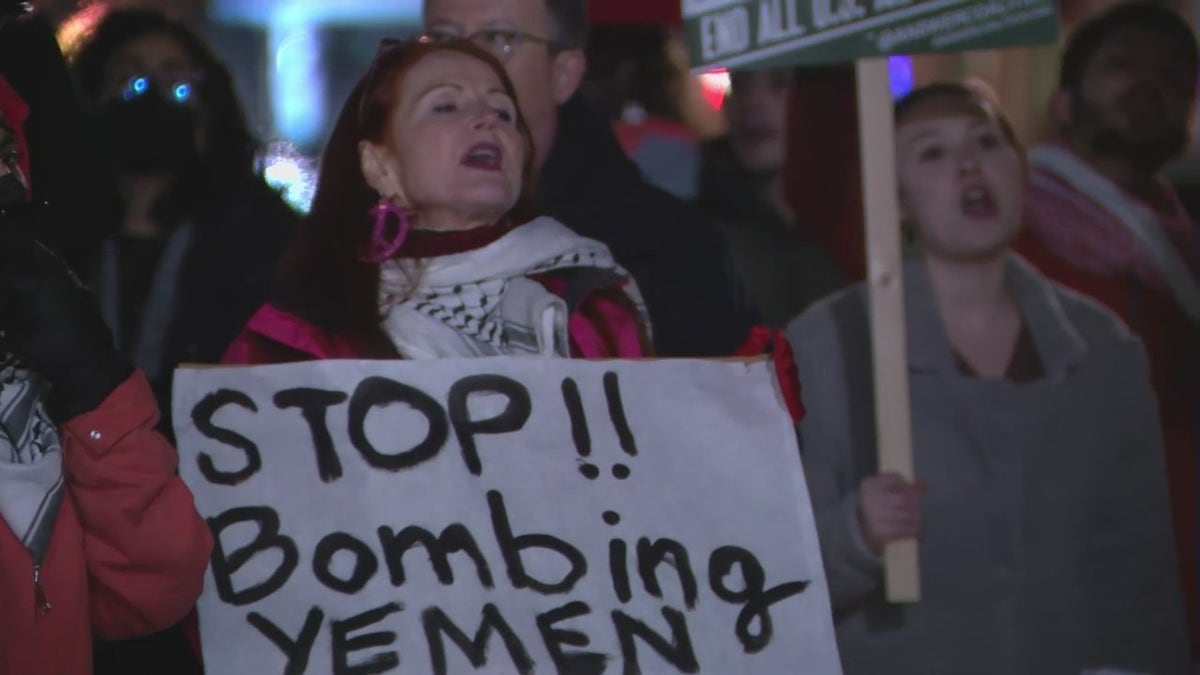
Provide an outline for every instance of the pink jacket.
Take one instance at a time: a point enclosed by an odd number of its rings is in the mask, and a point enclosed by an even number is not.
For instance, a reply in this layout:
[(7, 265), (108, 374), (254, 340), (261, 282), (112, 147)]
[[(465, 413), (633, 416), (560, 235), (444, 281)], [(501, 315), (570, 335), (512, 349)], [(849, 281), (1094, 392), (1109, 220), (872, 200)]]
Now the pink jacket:
[[(222, 363), (233, 365), (269, 364), (322, 359), (357, 358), (361, 355), (349, 341), (329, 334), (310, 323), (286, 311), (267, 303), (256, 313), (226, 353)], [(618, 305), (593, 295), (583, 301), (597, 303), (593, 314), (604, 318), (619, 347), (616, 353), (610, 353), (596, 325), (580, 311), (572, 315), (569, 324), (573, 355), (577, 358), (641, 358), (649, 356), (642, 348), (637, 317)], [(771, 356), (786, 405), (794, 422), (798, 424), (805, 414), (800, 383), (790, 345), (783, 333), (756, 326), (742, 345), (731, 356), (748, 358), (765, 354)]]
[(92, 672), (92, 636), (115, 641), (163, 630), (182, 620), (200, 594), (212, 546), (209, 528), (196, 512), (190, 491), (175, 474), (178, 460), (175, 450), (155, 429), (159, 414), (154, 395), (140, 371), (121, 385), (95, 410), (78, 417), (60, 429), (67, 489), (39, 577), (50, 609), (40, 612), (36, 610), (32, 557), (8, 527), (0, 525), (0, 674), (85, 675)]
[[(223, 363), (240, 365), (279, 363), (296, 361), (361, 357), (359, 351), (346, 339), (326, 332), (313, 324), (271, 304), (266, 304), (251, 318), (243, 331), (226, 352)], [(584, 299), (583, 306), (570, 316), (568, 329), (572, 342), (572, 355), (577, 358), (599, 359), (604, 358), (639, 358), (648, 356), (642, 346), (641, 331), (636, 314), (600, 295), (593, 294)], [(560, 291), (554, 278), (539, 278), (551, 292)], [(617, 350), (611, 349), (602, 336), (602, 331), (612, 335)], [(599, 327), (590, 317), (597, 317), (605, 324)]]

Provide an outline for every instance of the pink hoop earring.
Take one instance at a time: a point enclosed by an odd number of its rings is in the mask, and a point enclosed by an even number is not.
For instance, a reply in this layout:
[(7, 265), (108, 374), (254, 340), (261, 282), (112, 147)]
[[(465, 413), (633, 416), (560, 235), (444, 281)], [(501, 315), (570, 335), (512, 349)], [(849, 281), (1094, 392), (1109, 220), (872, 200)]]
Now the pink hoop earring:
[[(375, 220), (372, 235), (363, 258), (364, 261), (373, 264), (378, 264), (394, 256), (404, 244), (410, 230), (410, 224), (407, 212), (403, 208), (396, 205), (388, 199), (384, 198), (369, 211), (369, 215)], [(394, 217), (396, 221), (396, 230), (394, 235), (388, 240), (386, 231), (389, 220)]]

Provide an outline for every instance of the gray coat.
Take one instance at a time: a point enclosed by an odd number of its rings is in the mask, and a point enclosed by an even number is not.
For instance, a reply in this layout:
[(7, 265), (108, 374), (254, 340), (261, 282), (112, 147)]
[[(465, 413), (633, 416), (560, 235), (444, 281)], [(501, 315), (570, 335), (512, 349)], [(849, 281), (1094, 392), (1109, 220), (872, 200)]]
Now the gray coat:
[(865, 545), (855, 513), (862, 477), (875, 472), (870, 367), (847, 367), (847, 358), (869, 362), (868, 335), (840, 336), (855, 321), (845, 319), (866, 306), (866, 287), (860, 284), (819, 303), (789, 325), (808, 412), (801, 426), (805, 465), (833, 603), (840, 650), (847, 675), (886, 673), (898, 675), (1069, 675), (1100, 665), (1166, 675), (1187, 673), (1184, 621), (1167, 504), (1164, 461), (1155, 404), (1141, 344), (1118, 319), (1088, 299), (1049, 282), (1016, 256), (1009, 262), (1009, 283), (1042, 362), (1046, 376), (1026, 384), (966, 376), (958, 368), (919, 258), (905, 267), (908, 355), (916, 474), (928, 484), (920, 539), (921, 602), (901, 607), (883, 602), (880, 561)]

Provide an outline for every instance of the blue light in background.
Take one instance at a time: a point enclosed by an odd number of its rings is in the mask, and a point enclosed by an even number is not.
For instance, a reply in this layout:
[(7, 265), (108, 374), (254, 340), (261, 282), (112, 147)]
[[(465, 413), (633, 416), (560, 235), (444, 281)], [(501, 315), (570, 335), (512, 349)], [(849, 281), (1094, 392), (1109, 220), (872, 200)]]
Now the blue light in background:
[(322, 58), (322, 28), (328, 25), (419, 24), (422, 0), (214, 0), (211, 6), (211, 18), (222, 23), (251, 25), (265, 28), (269, 41), (272, 124), (276, 141), (259, 157), (266, 181), (281, 191), (285, 199), (301, 212), (307, 211), (314, 192), (317, 169), (316, 162), (302, 154), (296, 147), (310, 147), (318, 142), (326, 126), (326, 74)]
[(280, 23), (295, 25), (300, 23), (317, 24), (367, 24), (383, 22), (400, 23), (417, 23), (420, 19), (422, 0), (214, 0), (212, 7), (212, 15), (217, 21), (264, 26)]
[(900, 98), (911, 92), (914, 87), (914, 77), (911, 57), (905, 56), (890, 56), (889, 61), (889, 66), (892, 94), (894, 98)]
[(325, 73), (321, 60), (321, 27), (332, 24), (417, 23), (420, 19), (422, 0), (347, 0), (325, 1), (303, 0), (215, 0), (212, 6), (212, 17), (219, 22), (263, 26), (269, 35), (271, 59), (271, 93), (274, 127), (277, 134), (302, 148), (318, 141), (325, 126)]
[(325, 127), (325, 74), (321, 61), (321, 38), (316, 25), (304, 22), (294, 24), (272, 23), (268, 28), (271, 54), (273, 58), (270, 80), (275, 129), (281, 136), (302, 147), (317, 141)]

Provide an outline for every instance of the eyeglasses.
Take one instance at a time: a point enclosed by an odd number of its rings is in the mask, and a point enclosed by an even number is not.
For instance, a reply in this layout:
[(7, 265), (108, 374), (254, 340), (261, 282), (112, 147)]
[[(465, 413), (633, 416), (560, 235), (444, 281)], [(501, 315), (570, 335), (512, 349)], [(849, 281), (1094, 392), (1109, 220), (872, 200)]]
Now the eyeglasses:
[(506, 62), (518, 46), (525, 43), (543, 44), (552, 49), (554, 45), (553, 40), (517, 30), (489, 29), (484, 29), (463, 37), (449, 33), (433, 32), (421, 36), (420, 40), (437, 43), (463, 39), (470, 41), (489, 52), (502, 62)]

